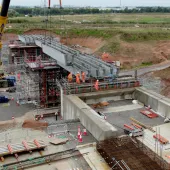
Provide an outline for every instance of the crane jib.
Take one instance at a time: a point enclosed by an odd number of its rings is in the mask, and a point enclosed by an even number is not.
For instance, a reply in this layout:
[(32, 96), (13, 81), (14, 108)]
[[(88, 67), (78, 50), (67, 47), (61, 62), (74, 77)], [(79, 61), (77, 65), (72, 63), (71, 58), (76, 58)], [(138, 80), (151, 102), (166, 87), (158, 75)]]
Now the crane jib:
[(1, 15), (3, 17), (7, 17), (9, 7), (10, 3), (10, 0), (3, 0), (2, 2)]

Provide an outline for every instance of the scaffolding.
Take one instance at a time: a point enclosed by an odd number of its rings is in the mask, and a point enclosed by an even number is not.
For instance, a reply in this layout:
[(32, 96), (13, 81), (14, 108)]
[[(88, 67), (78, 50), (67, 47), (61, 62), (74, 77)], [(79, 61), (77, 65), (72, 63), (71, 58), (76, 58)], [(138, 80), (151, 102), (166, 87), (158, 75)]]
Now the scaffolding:
[(56, 79), (60, 78), (62, 74), (61, 69), (52, 58), (42, 53), (42, 54), (37, 56), (32, 50), (30, 53), (24, 51), (24, 56), (23, 58), (22, 54), (18, 60), (18, 57), (15, 58), (16, 62), (14, 62), (15, 66), (15, 71), (17, 79), (17, 99), (19, 104), (31, 103), (36, 104), (37, 108), (41, 108), (56, 107), (60, 102), (60, 91), (56, 83)]

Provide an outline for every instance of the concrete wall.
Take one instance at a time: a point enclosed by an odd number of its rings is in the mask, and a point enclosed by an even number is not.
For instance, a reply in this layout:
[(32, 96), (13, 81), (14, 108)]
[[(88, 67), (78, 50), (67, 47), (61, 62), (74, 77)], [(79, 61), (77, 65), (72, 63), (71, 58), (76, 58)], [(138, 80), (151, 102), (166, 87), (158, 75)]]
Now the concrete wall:
[(166, 117), (170, 118), (170, 99), (166, 98), (166, 97), (149, 90), (143, 87), (139, 87), (141, 88), (136, 88), (135, 92), (133, 94), (133, 98), (137, 100), (146, 105), (150, 105), (152, 109), (158, 113), (160, 115), (164, 117)]
[(119, 100), (132, 99), (132, 95), (135, 90), (135, 88), (127, 88), (125, 89), (120, 89), (114, 90), (110, 90), (106, 92), (107, 91), (101, 91), (90, 93), (86, 93), (76, 95), (79, 97), (88, 104), (92, 104), (106, 101), (115, 101)]
[(69, 96), (64, 95), (63, 98), (64, 107), (63, 110), (63, 114), (64, 120), (74, 119), (79, 118), (83, 126), (99, 141), (104, 140), (110, 137), (115, 136), (116, 136), (117, 129), (115, 128), (110, 124), (106, 121), (98, 117), (96, 112), (92, 109), (78, 97), (73, 95), (67, 95)]

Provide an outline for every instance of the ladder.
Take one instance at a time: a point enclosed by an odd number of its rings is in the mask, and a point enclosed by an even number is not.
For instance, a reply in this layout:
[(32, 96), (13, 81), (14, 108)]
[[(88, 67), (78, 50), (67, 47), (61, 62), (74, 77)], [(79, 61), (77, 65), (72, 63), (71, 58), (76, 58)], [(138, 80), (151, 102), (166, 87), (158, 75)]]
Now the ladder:
[(122, 170), (131, 170), (128, 166), (124, 160), (121, 160), (117, 161), (113, 156), (112, 160), (116, 163), (112, 166), (111, 170), (113, 170), (117, 167), (118, 167)]

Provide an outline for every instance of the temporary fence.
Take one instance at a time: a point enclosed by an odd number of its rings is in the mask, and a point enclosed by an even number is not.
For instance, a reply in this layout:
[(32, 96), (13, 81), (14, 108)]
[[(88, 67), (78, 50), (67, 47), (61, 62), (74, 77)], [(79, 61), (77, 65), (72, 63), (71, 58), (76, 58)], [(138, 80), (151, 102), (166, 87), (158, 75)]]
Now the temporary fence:
[(73, 83), (69, 83), (66, 81), (61, 80), (63, 81), (61, 83), (63, 88), (63, 92), (65, 95), (72, 94), (86, 93), (90, 92), (103, 91), (117, 89), (122, 89), (126, 88), (139, 87), (140, 85), (140, 81), (135, 79), (128, 79), (130, 80), (124, 79), (126, 80), (117, 80), (110, 82), (99, 82), (98, 87), (98, 89), (96, 89), (95, 84), (95, 82), (86, 83), (80, 84)]
[(68, 129), (67, 124), (58, 124), (56, 125), (52, 125), (48, 126), (47, 131), (47, 132), (49, 135), (54, 134), (56, 134), (67, 133)]

